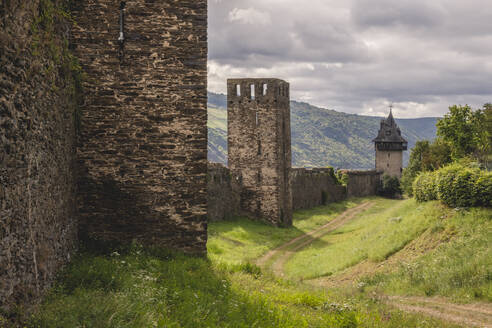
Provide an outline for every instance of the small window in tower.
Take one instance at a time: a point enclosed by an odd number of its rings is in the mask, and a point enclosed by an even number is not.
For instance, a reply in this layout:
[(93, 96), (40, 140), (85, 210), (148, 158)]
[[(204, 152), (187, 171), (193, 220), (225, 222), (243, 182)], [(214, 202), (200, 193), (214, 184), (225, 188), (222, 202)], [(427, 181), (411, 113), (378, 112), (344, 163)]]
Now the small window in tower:
[(261, 142), (262, 141), (258, 140), (258, 155), (261, 155), (262, 151), (261, 146)]
[(388, 158), (390, 158), (390, 153), (388, 153)]
[(387, 163), (387, 167), (389, 168), (389, 163)]
[(264, 83), (263, 86), (263, 96), (266, 96), (267, 95), (268, 85), (269, 84)]
[(255, 119), (256, 123), (256, 126), (259, 126), (259, 114), (260, 113), (256, 112), (256, 121)]
[(391, 135), (391, 131), (389, 130), (386, 131), (386, 136), (390, 136)]
[(238, 83), (236, 86), (236, 96), (241, 96), (241, 87)]
[(250, 89), (251, 90), (250, 95), (250, 99), (253, 100), (255, 99), (255, 85), (253, 84), (251, 84)]
[(261, 173), (260, 169), (257, 173), (257, 179), (258, 183), (261, 183)]

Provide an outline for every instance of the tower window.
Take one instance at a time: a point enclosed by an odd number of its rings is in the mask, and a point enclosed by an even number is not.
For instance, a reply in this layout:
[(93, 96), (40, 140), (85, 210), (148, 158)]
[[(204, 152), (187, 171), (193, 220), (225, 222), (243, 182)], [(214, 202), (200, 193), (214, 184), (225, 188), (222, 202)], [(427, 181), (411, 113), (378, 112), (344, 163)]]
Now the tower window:
[(388, 158), (390, 158), (390, 153), (388, 153)]
[(255, 85), (253, 84), (251, 84), (250, 89), (250, 99), (253, 100), (255, 99)]
[(262, 141), (258, 140), (258, 155), (261, 155), (262, 151), (261, 146), (261, 142)]
[(238, 83), (236, 86), (236, 96), (241, 96), (241, 87)]
[(257, 111), (255, 115), (256, 117), (255, 118), (256, 126), (259, 126), (259, 114)]
[(267, 95), (268, 86), (265, 82), (263, 85), (263, 96)]

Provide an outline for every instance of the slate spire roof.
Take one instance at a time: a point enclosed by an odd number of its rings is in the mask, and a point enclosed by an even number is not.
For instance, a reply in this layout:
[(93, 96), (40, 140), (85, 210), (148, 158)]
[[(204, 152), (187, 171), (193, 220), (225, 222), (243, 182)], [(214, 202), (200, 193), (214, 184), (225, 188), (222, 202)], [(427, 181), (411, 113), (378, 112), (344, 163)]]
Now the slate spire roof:
[(390, 106), (390, 112), (389, 116), (385, 119), (381, 120), (380, 127), (380, 131), (379, 129), (378, 136), (372, 141), (378, 143), (382, 142), (399, 143), (408, 143), (401, 135), (401, 131), (396, 122), (393, 116), (392, 111), (392, 106)]

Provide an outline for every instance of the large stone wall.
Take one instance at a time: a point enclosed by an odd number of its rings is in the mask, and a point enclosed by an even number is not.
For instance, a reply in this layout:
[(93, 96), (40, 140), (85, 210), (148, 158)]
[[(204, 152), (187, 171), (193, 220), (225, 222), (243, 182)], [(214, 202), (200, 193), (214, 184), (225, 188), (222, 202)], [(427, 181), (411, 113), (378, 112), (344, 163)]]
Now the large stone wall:
[(345, 199), (347, 192), (345, 187), (336, 183), (336, 182), (330, 173), (333, 169), (324, 168), (314, 169), (309, 169), (297, 168), (291, 170), (292, 201), (294, 210), (312, 208), (318, 206), (325, 205), (332, 202), (337, 202)]
[(347, 186), (347, 197), (359, 197), (372, 196), (377, 194), (378, 188), (380, 181), (382, 172), (374, 170), (343, 170), (342, 172), (348, 175)]
[(208, 185), (207, 191), (208, 195), (208, 201), (207, 216), (209, 221), (220, 221), (230, 219), (241, 214), (240, 203), (240, 186), (237, 177), (233, 177), (229, 169), (221, 164), (215, 163), (209, 163), (207, 179)]
[(125, 42), (121, 45), (118, 41), (120, 30), (120, 0), (81, 0), (74, 3), (73, 15), (77, 24), (72, 34), (77, 46), (75, 51), (87, 75), (85, 87), (86, 95), (82, 115), (81, 143), (79, 150), (81, 235), (84, 239), (114, 242), (127, 242), (134, 240), (147, 244), (165, 246), (193, 253), (206, 253), (207, 227), (206, 223), (207, 197), (206, 187), (207, 156), (207, 0), (126, 0), (124, 31)]
[[(75, 131), (72, 75), (67, 70), (67, 58), (63, 57), (63, 35), (69, 31), (63, 22), (51, 27), (55, 32), (44, 34), (49, 26), (43, 22), (34, 23), (38, 15), (47, 8), (40, 8), (39, 1), (20, 0), (0, 1), (0, 309), (8, 312), (18, 304), (29, 303), (42, 294), (51, 283), (56, 272), (68, 261), (75, 250), (77, 240), (75, 204)], [(46, 16), (53, 14), (47, 11)]]
[[(291, 189), (293, 210), (306, 209), (341, 201), (351, 197), (363, 197), (376, 195), (382, 172), (371, 170), (366, 171), (344, 170), (340, 172), (347, 175), (347, 186), (341, 185), (336, 182), (331, 168), (315, 168), (311, 169), (301, 168), (295, 168), (290, 170), (289, 176)], [(244, 211), (243, 205), (245, 195), (244, 191), (246, 187), (241, 184), (240, 176), (235, 174), (226, 167), (220, 164), (209, 163), (208, 174), (208, 217), (210, 221), (219, 221), (229, 219), (238, 215), (248, 215), (249, 213)], [(246, 194), (248, 198), (252, 195)]]
[(228, 162), (232, 175), (239, 177), (242, 188), (241, 193), (241, 209), (251, 217), (266, 220), (274, 225), (283, 226), (288, 226), (292, 224), (292, 202), (291, 189), (289, 185), (289, 173), (291, 166), (291, 144), (289, 86), (287, 82), (276, 79), (233, 79), (228, 81)]

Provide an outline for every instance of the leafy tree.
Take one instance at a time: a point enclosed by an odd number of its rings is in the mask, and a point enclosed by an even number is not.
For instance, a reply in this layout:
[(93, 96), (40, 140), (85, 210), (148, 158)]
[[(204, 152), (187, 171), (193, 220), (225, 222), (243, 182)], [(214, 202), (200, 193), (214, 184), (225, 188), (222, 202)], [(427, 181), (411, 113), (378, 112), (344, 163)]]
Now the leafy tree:
[(407, 167), (403, 172), (401, 183), (402, 188), (405, 193), (411, 196), (413, 195), (412, 189), (413, 181), (420, 172), (433, 171), (438, 169), (451, 162), (451, 148), (449, 144), (440, 138), (431, 143), (427, 140), (417, 142), (415, 147), (411, 151), (409, 163)]
[(444, 116), (437, 124), (437, 134), (446, 142), (450, 144), (451, 148), (451, 155), (454, 160), (468, 156), (473, 156), (480, 159), (490, 150), (489, 133), (486, 127), (485, 112), (490, 110), (490, 105), (484, 106), (484, 110), (480, 109), (475, 111), (468, 105), (462, 106), (456, 105), (449, 107), (449, 113)]
[(481, 161), (490, 169), (492, 166), (492, 104), (488, 103), (483, 106), (484, 118), (484, 125), (483, 125), (485, 133), (483, 135), (484, 140), (481, 141), (481, 144), (486, 147), (481, 148), (484, 155), (484, 159)]
[(401, 195), (401, 190), (399, 178), (388, 175), (385, 174), (382, 179), (379, 189), (378, 193), (382, 196), (386, 197), (395, 198)]

